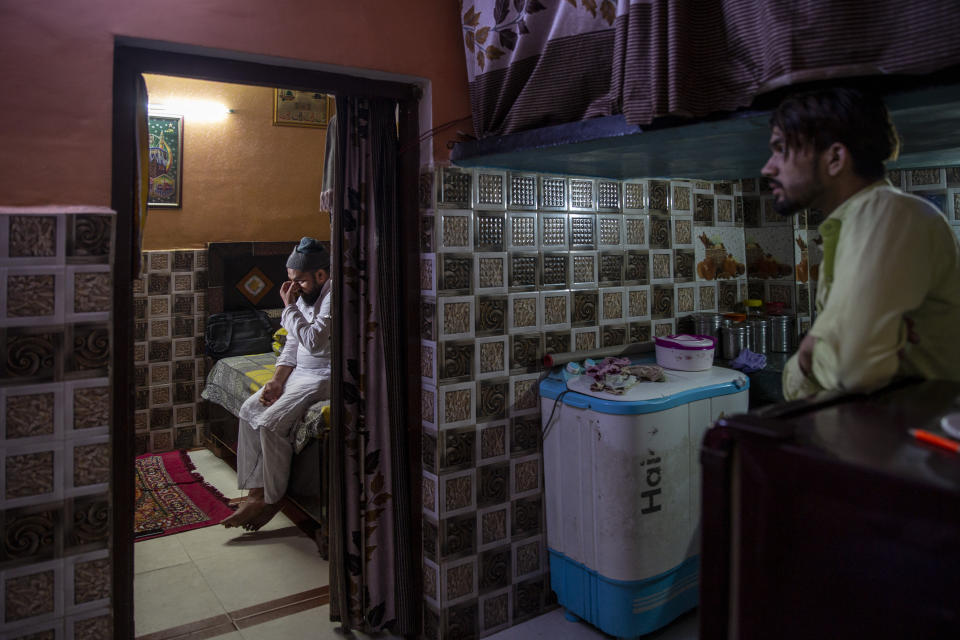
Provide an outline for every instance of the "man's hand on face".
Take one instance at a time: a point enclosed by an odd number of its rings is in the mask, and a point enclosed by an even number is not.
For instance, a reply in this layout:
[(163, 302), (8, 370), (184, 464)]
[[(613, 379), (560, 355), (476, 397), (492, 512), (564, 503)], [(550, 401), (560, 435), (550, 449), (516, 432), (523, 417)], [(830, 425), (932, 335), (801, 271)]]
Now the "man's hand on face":
[(300, 287), (296, 282), (288, 280), (281, 285), (280, 294), (282, 300), (285, 306), (295, 303), (300, 293)]
[(260, 397), (260, 403), (264, 406), (270, 407), (282, 394), (284, 389), (284, 384), (276, 380), (272, 379), (264, 385), (262, 393)]
[(812, 372), (812, 361), (813, 351), (817, 338), (807, 333), (801, 342), (797, 353), (799, 366), (803, 374), (810, 379)]

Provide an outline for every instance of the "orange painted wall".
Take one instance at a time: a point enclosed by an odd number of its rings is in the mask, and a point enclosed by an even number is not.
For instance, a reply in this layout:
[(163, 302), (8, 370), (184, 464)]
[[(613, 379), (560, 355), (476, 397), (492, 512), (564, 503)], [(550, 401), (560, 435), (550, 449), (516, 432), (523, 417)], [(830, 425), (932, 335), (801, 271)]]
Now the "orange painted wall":
[(327, 240), (330, 234), (329, 215), (318, 213), (326, 131), (318, 128), (276, 126), (272, 124), (273, 90), (269, 88), (228, 84), (164, 76), (148, 75), (146, 79), (151, 104), (168, 104), (174, 99), (208, 100), (218, 102), (234, 110), (220, 122), (204, 122), (184, 116), (182, 208), (150, 208), (144, 233), (144, 249), (201, 248), (212, 241), (283, 241), (308, 235)]
[[(348, 2), (281, 0), (266, 2), (259, 0), (155, 0), (149, 3), (129, 0), (45, 0), (41, 2), (0, 2), (0, 74), (5, 88), (0, 94), (0, 203), (7, 205), (68, 204), (110, 205), (113, 59), (114, 36), (126, 36), (423, 77), (431, 81), (433, 126), (471, 114), (457, 4), (449, 0), (352, 0)], [(470, 130), (467, 122), (434, 141), (435, 159), (448, 158), (445, 142), (457, 128)]]

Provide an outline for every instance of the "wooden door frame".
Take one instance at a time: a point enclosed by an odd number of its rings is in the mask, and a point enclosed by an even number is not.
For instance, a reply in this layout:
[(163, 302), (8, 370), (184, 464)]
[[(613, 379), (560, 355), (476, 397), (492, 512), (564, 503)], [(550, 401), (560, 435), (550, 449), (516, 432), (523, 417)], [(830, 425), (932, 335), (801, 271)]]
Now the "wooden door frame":
[[(111, 203), (116, 215), (113, 316), (111, 463), (112, 515), (111, 534), (114, 628), (115, 638), (134, 639), (133, 583), (134, 575), (133, 549), (134, 463), (134, 324), (132, 282), (136, 226), (133, 221), (136, 209), (134, 189), (136, 169), (135, 110), (140, 75), (157, 74), (249, 85), (323, 91), (332, 94), (396, 99), (399, 104), (399, 149), (403, 150), (398, 160), (398, 205), (400, 218), (411, 222), (402, 226), (401, 246), (409, 250), (401, 252), (403, 282), (418, 283), (419, 228), (418, 221), (419, 122), (418, 105), (422, 92), (416, 84), (364, 78), (351, 75), (237, 59), (228, 55), (184, 53), (117, 42), (114, 53), (112, 165)], [(413, 567), (420, 567), (421, 514), (419, 367), (419, 287), (407, 286), (395, 304), (401, 313), (406, 375), (407, 432), (409, 440)], [(421, 571), (415, 571), (416, 593), (420, 594)], [(421, 608), (418, 604), (416, 614), (419, 620)]]

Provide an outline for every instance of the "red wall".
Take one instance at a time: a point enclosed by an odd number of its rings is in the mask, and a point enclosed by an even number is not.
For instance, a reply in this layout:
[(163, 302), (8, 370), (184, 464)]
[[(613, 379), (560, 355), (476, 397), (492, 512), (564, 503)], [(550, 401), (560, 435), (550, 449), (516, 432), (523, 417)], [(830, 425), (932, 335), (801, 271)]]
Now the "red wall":
[[(110, 205), (113, 65), (114, 37), (118, 35), (417, 76), (431, 81), (433, 126), (470, 115), (466, 75), (458, 15), (458, 3), (447, 0), (352, 0), (348, 2), (233, 0), (73, 0), (45, 0), (41, 2), (4, 2), (0, 8), (0, 74), (5, 88), (0, 94), (0, 205), (75, 204)], [(434, 139), (434, 158), (447, 158), (446, 140), (458, 129), (471, 130), (468, 121)]]

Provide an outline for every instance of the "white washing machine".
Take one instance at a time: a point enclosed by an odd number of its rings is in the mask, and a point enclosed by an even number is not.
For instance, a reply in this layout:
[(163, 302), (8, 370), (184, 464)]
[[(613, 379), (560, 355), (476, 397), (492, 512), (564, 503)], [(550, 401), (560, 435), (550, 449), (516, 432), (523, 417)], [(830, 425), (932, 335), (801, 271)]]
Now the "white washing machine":
[(547, 535), (552, 588), (569, 615), (579, 618), (618, 638), (633, 638), (659, 629), (698, 604), (700, 473), (699, 452), (704, 433), (721, 416), (747, 412), (749, 379), (739, 371), (715, 367), (699, 372), (666, 370), (667, 382), (640, 382), (623, 395), (590, 391), (590, 376), (570, 376), (564, 372), (550, 375), (540, 383), (541, 410), (544, 433), (544, 462)]

